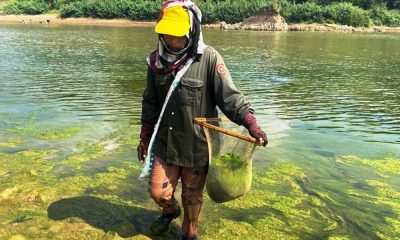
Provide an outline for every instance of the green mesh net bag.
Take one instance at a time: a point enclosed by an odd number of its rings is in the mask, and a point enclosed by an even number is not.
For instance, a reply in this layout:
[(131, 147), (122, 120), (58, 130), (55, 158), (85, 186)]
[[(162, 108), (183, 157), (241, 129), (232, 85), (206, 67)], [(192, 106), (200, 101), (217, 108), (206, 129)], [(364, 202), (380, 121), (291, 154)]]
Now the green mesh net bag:
[(207, 139), (209, 151), (209, 170), (206, 183), (206, 187), (208, 194), (213, 201), (220, 203), (233, 200), (242, 196), (250, 189), (252, 180), (252, 166), (253, 154), (256, 146), (261, 144), (248, 135), (248, 130), (231, 122), (226, 118), (194, 118), (196, 124), (203, 126)]

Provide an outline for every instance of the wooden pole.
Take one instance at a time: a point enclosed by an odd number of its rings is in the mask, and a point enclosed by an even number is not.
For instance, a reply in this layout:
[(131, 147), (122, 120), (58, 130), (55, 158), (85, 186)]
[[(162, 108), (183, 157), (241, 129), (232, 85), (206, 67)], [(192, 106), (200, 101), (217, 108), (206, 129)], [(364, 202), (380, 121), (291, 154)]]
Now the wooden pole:
[(263, 145), (263, 141), (259, 141), (256, 139), (250, 136), (237, 133), (238, 132), (231, 131), (224, 128), (219, 127), (208, 123), (208, 122), (213, 121), (223, 121), (226, 119), (218, 118), (204, 118), (198, 117), (200, 118), (194, 118), (194, 122), (199, 125), (225, 134), (244, 140), (255, 144), (259, 146), (261, 146)]

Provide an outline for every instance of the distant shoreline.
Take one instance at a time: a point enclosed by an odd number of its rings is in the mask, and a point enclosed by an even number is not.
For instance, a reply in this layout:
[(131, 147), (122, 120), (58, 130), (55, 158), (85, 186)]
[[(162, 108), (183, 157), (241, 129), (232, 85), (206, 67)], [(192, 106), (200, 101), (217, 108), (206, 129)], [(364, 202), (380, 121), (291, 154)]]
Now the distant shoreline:
[[(375, 26), (365, 27), (355, 27), (343, 25), (333, 24), (323, 24), (317, 23), (307, 24), (297, 23), (299, 24), (288, 23), (286, 31), (295, 31), (318, 32), (369, 32), (400, 32), (400, 27)], [(223, 29), (230, 30), (243, 30), (264, 31), (269, 31), (264, 29), (269, 29), (271, 25), (267, 23), (267, 24), (263, 23), (249, 24), (235, 23), (237, 24), (225, 24)], [(222, 25), (218, 24), (207, 24), (203, 27), (209, 28), (220, 29)], [(280, 31), (279, 29), (275, 31)]]
[(133, 21), (126, 19), (108, 19), (86, 18), (61, 18), (56, 14), (42, 14), (40, 15), (0, 15), (0, 25), (9, 24), (42, 24), (65, 25), (88, 25), (111, 26), (155, 26), (155, 22), (147, 21)]
[[(56, 14), (43, 14), (41, 15), (0, 15), (0, 25), (11, 24), (42, 24), (65, 25), (71, 25), (116, 26), (155, 26), (155, 21), (134, 21), (126, 19), (108, 19), (86, 18), (61, 18)], [(322, 24), (314, 23), (312, 24), (288, 24), (287, 31), (300, 31), (323, 32), (400, 32), (400, 27), (373, 26), (369, 27), (357, 27), (345, 26), (334, 24)], [(236, 24), (228, 24), (228, 29), (237, 30), (246, 30), (263, 31), (263, 24), (244, 25)], [(204, 28), (220, 28), (220, 24), (205, 24)]]

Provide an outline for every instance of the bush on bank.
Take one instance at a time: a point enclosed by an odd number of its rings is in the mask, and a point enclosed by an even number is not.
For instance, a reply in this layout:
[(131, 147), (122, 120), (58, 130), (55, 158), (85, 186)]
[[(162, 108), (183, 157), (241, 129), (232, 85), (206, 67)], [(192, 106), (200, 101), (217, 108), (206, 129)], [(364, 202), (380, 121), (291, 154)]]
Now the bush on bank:
[(398, 26), (400, 26), (400, 11), (390, 11), (383, 7), (379, 6), (370, 10), (370, 17), (373, 22), (374, 25), (384, 25), (393, 27)]
[[(157, 18), (159, 9), (165, 1), (161, 0), (155, 1), (143, 1), (121, 0), (106, 0), (100, 1), (90, 0), (88, 1), (75, 1), (61, 7), (60, 12), (61, 17), (88, 17), (111, 18), (128, 18), (134, 20), (153, 20)], [(230, 23), (234, 23), (242, 21), (245, 18), (250, 16), (259, 9), (268, 4), (269, 0), (255, 0), (251, 1), (245, 0), (238, 0), (234, 1), (197, 1), (203, 13), (203, 23), (209, 23), (223, 21)]]
[(364, 27), (368, 26), (372, 23), (369, 18), (368, 11), (362, 9), (356, 6), (354, 6), (350, 3), (344, 2), (342, 3), (336, 3), (329, 5), (325, 8), (326, 18), (330, 19), (334, 22), (339, 24), (352, 26), (359, 27)]
[(44, 12), (49, 11), (51, 8), (50, 4), (45, 1), (41, 0), (15, 0), (6, 5), (3, 9), (3, 11), (7, 14), (32, 14), (30, 15), (40, 14)]
[(202, 1), (197, 1), (202, 11), (203, 15), (203, 23), (213, 23), (217, 22), (224, 21), (228, 23), (235, 23), (240, 22), (244, 19), (251, 16), (258, 10), (263, 7), (267, 6), (271, 4), (271, 0), (251, 0), (253, 1), (245, 0), (238, 0), (232, 1), (228, 0), (222, 1), (209, 1), (206, 0)]
[(335, 23), (357, 27), (362, 26), (369, 26), (371, 23), (368, 11), (362, 9), (358, 7), (354, 6), (350, 3), (345, 2), (339, 3), (335, 3), (330, 5), (322, 6), (318, 5), (315, 3), (308, 2), (303, 4), (287, 4), (283, 9), (282, 15), (290, 22), (304, 22), (309, 23), (313, 22), (322, 23)]
[(301, 4), (292, 4), (287, 2), (282, 4), (282, 11), (281, 13), (288, 22), (297, 23), (335, 23), (357, 27), (373, 25), (384, 25), (393, 27), (400, 26), (400, 11), (396, 10), (389, 10), (386, 8), (381, 6), (373, 8), (369, 10), (365, 10), (350, 3), (346, 2), (340, 2), (322, 6), (312, 2), (308, 2)]
[(163, 0), (148, 1), (116, 0), (105, 0), (101, 1), (91, 0), (86, 1), (74, 1), (61, 7), (60, 10), (60, 17), (93, 17), (110, 19), (111, 18), (128, 18), (134, 20), (153, 20), (157, 18), (158, 14), (160, 8), (164, 2)]
[[(376, 4), (372, 4), (371, 0), (347, 0), (353, 2), (339, 2), (331, 0), (298, 0), (296, 4), (291, 0), (194, 0), (201, 7), (203, 14), (203, 23), (213, 23), (223, 21), (230, 23), (235, 23), (243, 21), (243, 19), (250, 16), (256, 11), (264, 6), (273, 5), (289, 23), (334, 23), (358, 27), (359, 26), (379, 25), (396, 26), (400, 26), (400, 9), (388, 10), (386, 6), (397, 6), (400, 0), (390, 0)], [(157, 20), (158, 12), (165, 0), (104, 0), (100, 1), (94, 0), (12, 0), (4, 7), (3, 11), (7, 14), (38, 14), (43, 13), (52, 9), (58, 9), (61, 17), (90, 17), (111, 19), (112, 18), (127, 18), (133, 20)], [(369, 9), (364, 9), (360, 6), (373, 6)]]

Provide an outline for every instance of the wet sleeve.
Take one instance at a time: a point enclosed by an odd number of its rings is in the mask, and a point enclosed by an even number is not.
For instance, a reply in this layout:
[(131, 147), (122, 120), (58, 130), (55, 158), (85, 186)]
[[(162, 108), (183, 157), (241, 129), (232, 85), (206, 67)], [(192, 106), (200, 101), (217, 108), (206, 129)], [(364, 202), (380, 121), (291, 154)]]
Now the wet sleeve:
[(143, 94), (142, 105), (142, 114), (141, 121), (144, 122), (151, 123), (155, 124), (157, 122), (160, 112), (160, 105), (158, 99), (157, 93), (154, 80), (155, 80), (155, 78), (151, 71), (148, 68), (147, 75), (147, 84)]
[(228, 69), (225, 64), (221, 56), (217, 51), (213, 50), (210, 63), (214, 94), (216, 104), (225, 115), (232, 121), (240, 125), (242, 125), (244, 117), (247, 111), (254, 112), (253, 108), (250, 108), (250, 104), (245, 98), (243, 94), (238, 90), (233, 81)]

